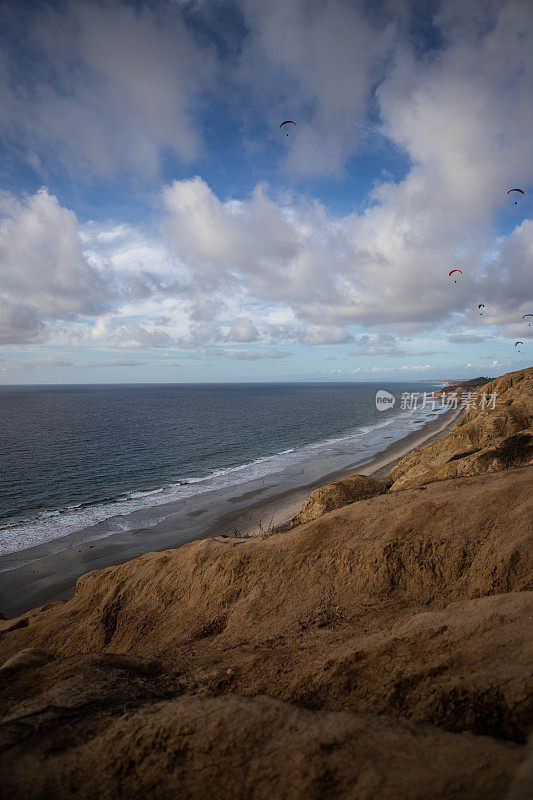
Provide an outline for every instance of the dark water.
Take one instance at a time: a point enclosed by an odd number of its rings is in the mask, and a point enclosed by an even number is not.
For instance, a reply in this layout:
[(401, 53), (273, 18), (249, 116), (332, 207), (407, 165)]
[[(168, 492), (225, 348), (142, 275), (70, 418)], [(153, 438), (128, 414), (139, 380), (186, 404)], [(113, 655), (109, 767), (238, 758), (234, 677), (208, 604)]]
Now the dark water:
[[(2, 387), (0, 393), (0, 548), (14, 551), (126, 510), (172, 499), (191, 492), (233, 481), (238, 483), (255, 475), (269, 474), (321, 447), (345, 447), (365, 433), (368, 442), (382, 427), (385, 438), (395, 437), (396, 422), (404, 429), (407, 415), (399, 409), (399, 397), (404, 391), (430, 392), (434, 384), (271, 384), (205, 385), (176, 385), (40, 387)], [(377, 410), (374, 400), (377, 388), (388, 388), (398, 399), (395, 409), (384, 413)], [(414, 427), (421, 419), (420, 413), (410, 414)]]

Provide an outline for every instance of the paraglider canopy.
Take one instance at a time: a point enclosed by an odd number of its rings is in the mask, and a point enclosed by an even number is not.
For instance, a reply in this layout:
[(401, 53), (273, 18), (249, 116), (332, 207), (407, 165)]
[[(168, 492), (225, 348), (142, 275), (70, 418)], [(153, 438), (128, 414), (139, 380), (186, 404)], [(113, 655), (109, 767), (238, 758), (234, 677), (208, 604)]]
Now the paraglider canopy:
[[(478, 304), (478, 309), (484, 308), (485, 307), (484, 304), (480, 303), (482, 304)], [(482, 315), (482, 313), (480, 310), (480, 315)]]
[[(290, 125), (288, 126), (293, 125), (295, 126), (296, 124), (294, 121), (290, 120), (286, 120), (280, 124), (280, 128), (282, 128), (285, 126)], [(289, 136), (288, 130), (286, 133), (287, 136)]]
[(519, 345), (524, 343), (522, 341), (519, 341), (515, 342), (514, 346), (517, 347), (515, 346)]
[[(462, 274), (462, 270), (460, 269), (451, 269), (449, 273), (449, 277), (454, 273), (456, 272)], [(453, 281), (456, 283), (457, 283), (457, 280)]]
[[(523, 315), (523, 319), (526, 319), (528, 317), (533, 317), (533, 314), (528, 313), (528, 314)], [(531, 326), (531, 323), (529, 323), (529, 326)]]
[[(507, 193), (508, 195), (512, 192), (518, 192), (522, 194), (523, 195), (525, 195), (525, 193), (522, 189), (518, 188), (512, 188), (514, 189), (509, 189)], [(517, 205), (517, 201), (516, 200), (514, 204)]]

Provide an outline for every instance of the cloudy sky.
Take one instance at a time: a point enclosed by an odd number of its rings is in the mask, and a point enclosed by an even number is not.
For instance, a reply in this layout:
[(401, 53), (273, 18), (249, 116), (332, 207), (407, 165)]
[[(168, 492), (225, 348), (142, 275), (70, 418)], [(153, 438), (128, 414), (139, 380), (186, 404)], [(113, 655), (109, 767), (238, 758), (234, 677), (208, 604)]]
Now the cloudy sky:
[[(19, 0), (0, 4), (0, 383), (158, 382), (252, 380), (400, 380), (496, 375), (531, 364), (533, 329), (521, 316), (533, 312), (533, 3), (529, 0), (224, 0)], [(464, 271), (456, 284), (447, 272), (456, 266)], [(506, 191), (523, 187), (525, 196)], [(279, 127), (288, 118), (297, 125)]]

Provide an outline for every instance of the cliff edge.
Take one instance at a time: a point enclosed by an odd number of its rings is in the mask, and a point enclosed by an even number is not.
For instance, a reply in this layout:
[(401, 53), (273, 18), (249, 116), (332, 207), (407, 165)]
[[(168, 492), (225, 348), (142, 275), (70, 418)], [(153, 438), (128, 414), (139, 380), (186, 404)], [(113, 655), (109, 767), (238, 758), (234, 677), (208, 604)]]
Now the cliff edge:
[(533, 456), (533, 368), (527, 368), (495, 379), (474, 392), (464, 415), (447, 435), (440, 438), (408, 455), (391, 470), (393, 480), (392, 491), (426, 484), (432, 481), (455, 477), (498, 471), (531, 463)]

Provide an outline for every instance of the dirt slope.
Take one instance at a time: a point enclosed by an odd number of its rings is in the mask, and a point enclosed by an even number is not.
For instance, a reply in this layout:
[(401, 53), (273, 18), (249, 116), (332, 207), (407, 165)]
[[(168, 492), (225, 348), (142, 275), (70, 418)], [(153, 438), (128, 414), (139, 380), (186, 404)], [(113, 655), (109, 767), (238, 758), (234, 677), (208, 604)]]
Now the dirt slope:
[(525, 743), (532, 715), (531, 611), (533, 606), (532, 497), (533, 467), (438, 482), (357, 502), (286, 532), (256, 538), (201, 541), (83, 576), (73, 599), (0, 624), (0, 661), (27, 647), (39, 648), (54, 660), (0, 675), (0, 729), (7, 738), (0, 752), (0, 765), (9, 777), (11, 796), (153, 797), (190, 797), (399, 798), (502, 797), (525, 756)]
[[(390, 472), (394, 481), (391, 491), (424, 485), (433, 481), (453, 477), (471, 475), (517, 467), (532, 463), (533, 457), (533, 367), (500, 377), (485, 385), (472, 396), (475, 403), (465, 414), (448, 434), (406, 456)], [(493, 393), (497, 394), (495, 408), (488, 401)]]
[[(179, 695), (178, 687), (160, 676), (149, 664), (102, 657), (79, 656), (41, 668), (39, 690), (31, 706), (15, 703), (0, 730), (5, 796), (13, 799), (70, 797), (105, 800), (116, 798), (212, 798), (216, 800), (270, 800), (274, 798), (317, 800), (337, 797), (386, 800), (471, 799), (499, 800), (522, 762), (522, 747), (485, 737), (453, 734), (427, 726), (415, 726), (408, 722), (339, 712), (316, 713), (267, 697)], [(13, 686), (15, 694), (23, 687)]]

